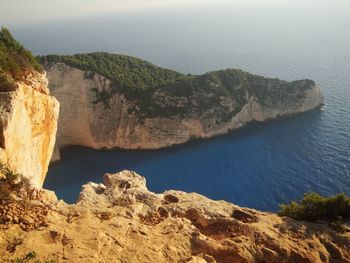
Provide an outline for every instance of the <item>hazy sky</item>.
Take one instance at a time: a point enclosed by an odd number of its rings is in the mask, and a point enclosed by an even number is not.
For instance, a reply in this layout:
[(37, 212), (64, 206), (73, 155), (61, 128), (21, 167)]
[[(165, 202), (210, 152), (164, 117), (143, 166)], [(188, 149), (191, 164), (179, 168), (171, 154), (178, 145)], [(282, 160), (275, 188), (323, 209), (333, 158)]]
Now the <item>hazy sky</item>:
[[(18, 24), (61, 19), (81, 17), (98, 14), (121, 12), (136, 10), (141, 10), (166, 8), (189, 7), (197, 5), (216, 4), (220, 2), (226, 2), (229, 0), (61, 0), (57, 1), (45, 0), (0, 0), (0, 24)], [(261, 0), (253, 0), (257, 2)], [(243, 1), (241, 0), (233, 0), (236, 1)]]
[[(295, 0), (60, 0), (56, 1), (52, 0), (0, 0), (0, 24), (7, 25), (18, 25), (46, 21), (50, 21), (84, 17), (93, 15), (108, 14), (120, 12), (156, 10), (178, 8), (198, 8), (223, 5), (233, 7), (241, 6), (254, 7), (268, 7), (297, 5), (300, 4), (306, 6), (310, 4), (315, 6), (315, 1)], [(317, 5), (323, 4), (333, 5), (334, 2), (348, 2), (348, 0), (317, 0)]]

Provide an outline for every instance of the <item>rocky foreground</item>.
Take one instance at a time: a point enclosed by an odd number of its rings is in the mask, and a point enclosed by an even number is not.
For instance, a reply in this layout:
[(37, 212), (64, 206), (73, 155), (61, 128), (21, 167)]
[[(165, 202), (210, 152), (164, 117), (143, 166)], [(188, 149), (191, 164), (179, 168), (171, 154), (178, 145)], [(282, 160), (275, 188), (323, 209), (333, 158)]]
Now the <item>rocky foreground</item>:
[(45, 190), (35, 190), (27, 201), (19, 200), (10, 205), (0, 206), (1, 214), (0, 257), (2, 262), (8, 262), (16, 257), (20, 257), (31, 251), (35, 251), (41, 260), (54, 260), (58, 262), (205, 262), (219, 262), (223, 263), (246, 262), (350, 262), (350, 232), (340, 233), (323, 224), (299, 222), (272, 214), (241, 207), (222, 201), (213, 201), (199, 194), (176, 191), (167, 191), (161, 194), (156, 194), (147, 190), (145, 178), (129, 171), (125, 171), (115, 174), (105, 174), (103, 184), (88, 183), (84, 185), (77, 204), (71, 205), (58, 201), (53, 193)]

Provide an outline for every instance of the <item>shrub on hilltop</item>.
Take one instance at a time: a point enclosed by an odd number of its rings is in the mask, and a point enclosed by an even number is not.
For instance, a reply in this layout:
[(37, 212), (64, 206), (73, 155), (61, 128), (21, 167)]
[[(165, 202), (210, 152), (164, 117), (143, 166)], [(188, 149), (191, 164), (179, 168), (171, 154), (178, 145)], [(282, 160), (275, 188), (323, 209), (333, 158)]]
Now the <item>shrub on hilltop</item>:
[(13, 79), (18, 80), (23, 80), (26, 71), (31, 70), (35, 70), (41, 72), (43, 71), (43, 67), (37, 62), (35, 58), (30, 51), (26, 50), (12, 35), (6, 27), (2, 27), (0, 31), (0, 75), (4, 75), (6, 73), (10, 75)]
[(289, 204), (281, 204), (281, 209), (279, 213), (280, 216), (287, 216), (297, 220), (313, 221), (322, 220), (329, 220), (350, 219), (350, 197), (349, 197), (342, 193), (331, 197), (324, 197), (316, 193), (306, 193), (303, 198), (303, 199), (298, 202), (294, 201)]
[[(142, 90), (168, 83), (183, 77), (186, 76), (175, 71), (161, 68), (154, 65), (153, 64), (143, 60), (129, 56), (102, 52), (96, 52), (92, 53), (88, 53), (71, 55), (55, 55), (39, 56), (38, 59), (43, 65), (61, 62), (84, 71), (95, 72), (113, 81), (118, 88), (127, 89), (134, 88)], [(88, 73), (86, 77), (90, 77)]]

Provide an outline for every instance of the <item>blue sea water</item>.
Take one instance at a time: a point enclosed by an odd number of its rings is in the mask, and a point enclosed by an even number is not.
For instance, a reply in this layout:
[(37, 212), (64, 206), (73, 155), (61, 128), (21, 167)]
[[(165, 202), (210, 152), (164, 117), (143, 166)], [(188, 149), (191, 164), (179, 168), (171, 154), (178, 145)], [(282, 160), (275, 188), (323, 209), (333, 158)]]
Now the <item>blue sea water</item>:
[(126, 169), (134, 170), (146, 177), (149, 189), (156, 192), (173, 189), (200, 193), (214, 199), (222, 199), (244, 206), (265, 210), (276, 211), (279, 204), (301, 198), (304, 192), (315, 191), (325, 195), (341, 192), (350, 193), (350, 8), (346, 1), (311, 1), (299, 1), (271, 6), (218, 6), (201, 9), (186, 9), (136, 14), (131, 13), (37, 25), (33, 31), (31, 26), (13, 26), (12, 30), (23, 43), (37, 54), (82, 52), (98, 50), (129, 54), (146, 59), (156, 64), (184, 72), (201, 73), (211, 70), (230, 67), (242, 68), (253, 73), (290, 80), (308, 78), (315, 80), (325, 93), (325, 106), (321, 109), (285, 119), (263, 123), (255, 123), (228, 135), (156, 151), (97, 151), (75, 146), (62, 150), (62, 160), (51, 165), (45, 183), (46, 188), (55, 190), (58, 196), (69, 202), (75, 202), (83, 184), (89, 181), (102, 182), (102, 174)]

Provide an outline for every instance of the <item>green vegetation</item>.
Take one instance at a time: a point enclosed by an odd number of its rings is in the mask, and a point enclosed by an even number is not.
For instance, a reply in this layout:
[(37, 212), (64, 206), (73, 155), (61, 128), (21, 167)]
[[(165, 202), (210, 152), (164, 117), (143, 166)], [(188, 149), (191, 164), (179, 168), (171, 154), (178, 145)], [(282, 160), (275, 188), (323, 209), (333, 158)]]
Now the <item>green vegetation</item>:
[(0, 164), (0, 201), (9, 201), (9, 198), (11, 198), (11, 194), (24, 187), (25, 185), (25, 187), (29, 186), (29, 182), (19, 174), (14, 172), (7, 166), (1, 163)]
[(18, 180), (21, 175), (12, 171), (9, 167), (1, 163), (0, 164), (0, 181), (14, 182)]
[(100, 52), (96, 53), (80, 54), (69, 56), (50, 55), (38, 57), (39, 62), (49, 68), (56, 63), (60, 62), (84, 71), (84, 79), (93, 79), (97, 73), (111, 80), (111, 85), (101, 90), (93, 89), (96, 94), (95, 104), (102, 103), (105, 108), (109, 108), (111, 98), (116, 94), (123, 94), (128, 101), (133, 101), (137, 107), (129, 108), (129, 113), (136, 112), (141, 122), (147, 117), (170, 117), (176, 115), (183, 116), (191, 114), (196, 114), (201, 116), (210, 109), (211, 113), (206, 118), (213, 117), (217, 123), (229, 121), (238, 113), (247, 102), (248, 97), (255, 97), (261, 104), (270, 107), (275, 107), (281, 103), (293, 105), (301, 102), (306, 88), (310, 88), (312, 81), (304, 81), (288, 82), (277, 79), (272, 79), (254, 75), (238, 69), (229, 69), (211, 72), (201, 75), (185, 75), (174, 71), (161, 68), (142, 60), (128, 56)]
[(0, 92), (3, 91), (11, 91), (15, 89), (16, 87), (14, 80), (9, 76), (8, 75), (3, 73), (4, 72), (0, 72)]
[(11, 260), (11, 263), (30, 263), (28, 262), (37, 263), (54, 263), (57, 261), (51, 260), (47, 261), (42, 261), (38, 259), (36, 259), (37, 255), (35, 251), (30, 251), (32, 252), (29, 252), (25, 255), (22, 257), (14, 259), (16, 260)]
[[(0, 162), (0, 204), (9, 202), (13, 201), (12, 199), (13, 195), (26, 199), (27, 195), (32, 187), (28, 178), (25, 177), (21, 174), (15, 172), (6, 165)], [(1, 213), (0, 215), (0, 224), (1, 222)]]
[(5, 91), (13, 89), (13, 80), (24, 80), (25, 75), (28, 70), (35, 70), (40, 72), (44, 71), (43, 70), (42, 66), (36, 61), (35, 57), (18, 42), (15, 39), (11, 34), (7, 28), (2, 27), (0, 31), (0, 91)]
[(114, 94), (118, 92), (125, 94), (129, 99), (134, 98), (143, 100), (147, 100), (148, 98), (147, 94), (155, 88), (161, 85), (172, 83), (180, 79), (187, 78), (187, 76), (172, 70), (164, 69), (156, 66), (146, 61), (129, 56), (123, 55), (113, 54), (102, 52), (94, 52), (96, 53), (79, 54), (68, 56), (50, 55), (37, 57), (40, 63), (46, 66), (61, 62), (65, 64), (79, 69), (85, 71), (85, 79), (92, 79), (96, 72), (112, 81), (111, 85), (112, 89), (99, 92), (95, 89), (96, 95), (96, 99), (95, 104), (99, 103), (103, 103), (106, 109), (109, 107), (109, 101)]
[[(95, 72), (106, 77), (115, 83), (115, 85), (122, 89), (134, 88), (141, 89), (146, 89), (168, 83), (183, 77), (184, 75), (175, 71), (164, 69), (156, 66), (146, 61), (129, 56), (113, 54), (102, 52), (94, 52), (96, 53), (79, 54), (68, 56), (51, 55), (45, 56), (39, 56), (38, 59), (43, 65), (61, 62), (73, 67), (86, 71)], [(86, 78), (93, 77), (93, 74), (86, 74)]]
[(294, 201), (289, 204), (281, 204), (281, 209), (279, 213), (280, 216), (287, 216), (293, 218), (297, 220), (314, 221), (321, 220), (333, 220), (350, 219), (350, 198), (343, 193), (330, 197), (324, 197), (316, 193), (306, 193), (301, 201), (297, 202)]

